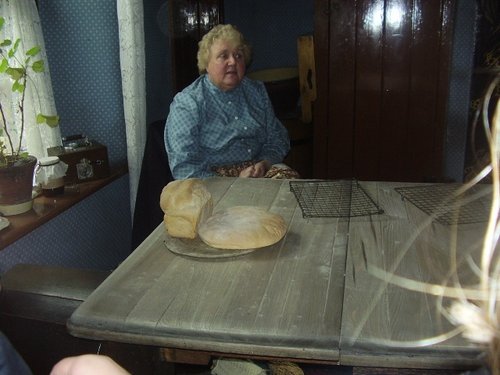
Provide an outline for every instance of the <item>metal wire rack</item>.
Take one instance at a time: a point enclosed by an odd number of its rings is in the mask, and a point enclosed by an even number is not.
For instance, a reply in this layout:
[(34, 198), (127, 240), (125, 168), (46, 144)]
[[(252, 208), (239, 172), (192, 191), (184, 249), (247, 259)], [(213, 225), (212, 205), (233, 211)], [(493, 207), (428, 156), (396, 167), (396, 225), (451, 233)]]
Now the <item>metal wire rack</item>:
[(295, 196), (301, 209), (304, 218), (326, 217), (341, 218), (347, 218), (357, 216), (365, 216), (369, 215), (382, 214), (383, 210), (377, 205), (356, 180), (330, 180), (310, 181), (292, 180), (290, 183), (290, 189)]
[(488, 221), (491, 202), (491, 187), (487, 185), (475, 186), (460, 194), (456, 191), (463, 185), (459, 184), (452, 183), (447, 184), (416, 186), (394, 188), (402, 197), (430, 216), (434, 216), (436, 221), (444, 225), (461, 224), (468, 224), (484, 222)]

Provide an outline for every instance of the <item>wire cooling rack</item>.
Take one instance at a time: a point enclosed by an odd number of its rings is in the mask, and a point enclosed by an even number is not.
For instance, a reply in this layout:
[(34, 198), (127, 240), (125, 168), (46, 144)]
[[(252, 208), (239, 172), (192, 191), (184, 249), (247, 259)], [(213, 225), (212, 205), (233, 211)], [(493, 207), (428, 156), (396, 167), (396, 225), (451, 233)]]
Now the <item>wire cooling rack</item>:
[(488, 221), (491, 202), (491, 186), (487, 185), (474, 186), (462, 194), (458, 194), (458, 189), (462, 187), (462, 184), (449, 183), (451, 184), (428, 185), (418, 186), (400, 187), (395, 189), (399, 194), (425, 213), (434, 216), (435, 220), (445, 225), (460, 224), (468, 224), (484, 222)]
[(290, 183), (290, 189), (296, 197), (302, 212), (304, 218), (324, 217), (343, 218), (347, 218), (357, 216), (365, 216), (369, 215), (382, 214), (383, 210), (377, 205), (356, 180), (328, 180), (312, 181), (292, 180)]

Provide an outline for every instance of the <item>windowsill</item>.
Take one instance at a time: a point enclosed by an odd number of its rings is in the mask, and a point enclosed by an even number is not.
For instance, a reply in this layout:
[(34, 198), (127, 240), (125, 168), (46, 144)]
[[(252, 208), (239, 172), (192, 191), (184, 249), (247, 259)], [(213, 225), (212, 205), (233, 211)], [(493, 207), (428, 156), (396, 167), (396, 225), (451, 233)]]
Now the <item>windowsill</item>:
[(10, 224), (7, 228), (0, 230), (0, 251), (40, 226), (47, 222), (76, 204), (127, 173), (127, 167), (119, 167), (121, 168), (112, 169), (109, 177), (93, 181), (77, 184), (70, 188), (66, 187), (64, 193), (60, 195), (52, 197), (47, 197), (40, 195), (33, 200), (33, 208), (29, 211), (23, 214), (5, 217), (9, 220)]

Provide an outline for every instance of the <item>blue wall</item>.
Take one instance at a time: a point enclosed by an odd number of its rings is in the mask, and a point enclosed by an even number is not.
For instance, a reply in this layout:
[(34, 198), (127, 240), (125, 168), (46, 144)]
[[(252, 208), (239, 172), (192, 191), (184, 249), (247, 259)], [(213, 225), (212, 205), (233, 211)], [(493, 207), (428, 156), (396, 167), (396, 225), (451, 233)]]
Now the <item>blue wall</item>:
[(57, 109), (61, 119), (60, 126), (63, 135), (83, 133), (91, 138), (107, 145), (109, 158), (112, 163), (126, 163), (126, 145), (121, 88), (118, 30), (115, 0), (87, 0), (81, 1), (52, 0), (40, 2), (39, 8), (46, 45), (46, 49), (53, 82), (54, 93)]
[[(61, 119), (60, 126), (62, 135), (82, 133), (106, 145), (111, 166), (126, 165), (126, 144), (121, 87), (116, 0), (46, 0), (38, 2), (57, 110)], [(0, 252), (0, 274), (18, 263), (53, 264), (71, 267), (101, 269), (114, 269), (131, 251), (131, 228), (128, 175), (119, 179), (16, 242)]]
[(247, 1), (233, 0), (224, 0), (225, 7), (224, 11), (225, 23), (230, 23), (237, 26), (251, 45), (253, 50), (253, 61), (248, 71), (271, 68), (293, 66), (297, 66), (297, 37), (301, 35), (309, 35), (313, 33), (314, 1), (310, 0)]

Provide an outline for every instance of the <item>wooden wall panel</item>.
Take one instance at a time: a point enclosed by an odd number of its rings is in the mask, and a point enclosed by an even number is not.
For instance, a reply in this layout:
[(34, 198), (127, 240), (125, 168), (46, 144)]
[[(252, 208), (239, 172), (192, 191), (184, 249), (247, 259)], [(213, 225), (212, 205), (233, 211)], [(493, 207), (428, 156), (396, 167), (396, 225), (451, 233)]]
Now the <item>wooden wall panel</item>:
[(330, 113), (330, 126), (328, 130), (328, 175), (348, 176), (353, 167), (353, 127), (355, 103), (352, 89), (355, 83), (355, 20), (352, 16), (356, 8), (356, 3), (351, 1), (333, 1), (331, 6), (330, 14), (329, 66), (330, 72), (328, 81), (330, 96), (328, 104), (328, 109)]
[(329, 66), (328, 62), (329, 52), (329, 37), (330, 31), (329, 26), (330, 2), (323, 0), (315, 0), (314, 4), (315, 8), (314, 19), (314, 44), (316, 71), (316, 82), (317, 92), (322, 94), (318, 95), (313, 105), (313, 122), (314, 126), (313, 137), (314, 140), (313, 145), (314, 150), (313, 159), (313, 175), (317, 178), (327, 178), (328, 142), (327, 131), (328, 133), (329, 111), (329, 88), (328, 84), (329, 80)]
[(412, 17), (412, 0), (388, 0), (385, 5), (384, 24), (382, 82), (381, 93), (382, 97), (381, 138), (379, 156), (380, 161), (377, 179), (387, 180), (402, 179), (408, 169), (408, 133), (409, 97), (411, 90), (410, 81), (412, 62), (412, 48), (413, 38), (411, 25)]
[[(439, 96), (442, 94), (438, 90), (441, 72), (439, 68), (441, 49), (442, 28), (441, 19), (442, 9), (427, 1), (415, 0), (415, 9), (412, 28), (412, 56), (410, 77), (411, 88), (409, 100), (409, 114), (407, 122), (409, 136), (407, 146), (407, 162), (408, 168), (407, 173), (403, 174), (406, 180), (413, 180), (422, 177), (426, 180), (436, 179), (442, 172), (442, 165), (439, 161), (444, 158), (436, 146), (443, 140), (437, 136), (445, 130), (442, 121), (438, 114), (444, 110), (440, 106)], [(437, 133), (437, 128), (442, 131)]]
[[(315, 177), (326, 178), (341, 178), (352, 177), (363, 180), (416, 181), (439, 180), (442, 174), (444, 142), (446, 126), (446, 99), (448, 95), (448, 70), (450, 65), (454, 0), (331, 0), (316, 2), (315, 37), (316, 61), (321, 68), (318, 74), (318, 105), (314, 112), (315, 136)], [(323, 9), (330, 3), (328, 18), (319, 8)]]
[[(411, 75), (412, 92), (410, 94), (410, 116), (407, 120), (411, 142), (408, 142), (408, 161), (409, 171), (416, 174), (425, 173), (429, 165), (429, 159), (435, 159), (434, 142), (433, 129), (437, 126), (436, 117), (437, 110), (436, 103), (437, 86), (439, 70), (437, 63), (439, 56), (439, 34), (432, 30), (440, 30), (440, 9), (432, 6), (426, 6), (426, 2), (418, 1), (416, 5), (422, 13), (414, 16), (413, 35), (413, 61)], [(426, 158), (419, 157), (420, 154)]]
[[(450, 73), (452, 62), (452, 56), (453, 30), (455, 26), (456, 4), (456, 0), (442, 0), (441, 34), (439, 42), (440, 54), (440, 59), (438, 63), (439, 75), (437, 87), (437, 104), (438, 111), (436, 115), (436, 120), (438, 124), (447, 124), (447, 112), (445, 109), (448, 105), (449, 88), (450, 84)], [(436, 154), (441, 156), (442, 160), (437, 171), (438, 175), (429, 180), (442, 180), (445, 172), (445, 157), (446, 127), (451, 125), (445, 125), (443, 130), (437, 126), (434, 133), (435, 145), (435, 150)]]
[(378, 173), (380, 160), (379, 154), (382, 149), (383, 136), (381, 120), (383, 115), (382, 110), (383, 62), (384, 0), (365, 0), (359, 1), (356, 11), (356, 33), (357, 37), (356, 46), (356, 68), (355, 75), (356, 79), (354, 89), (355, 104), (354, 111), (355, 118), (354, 127), (354, 167), (349, 177), (355, 175), (366, 180), (373, 180)]

